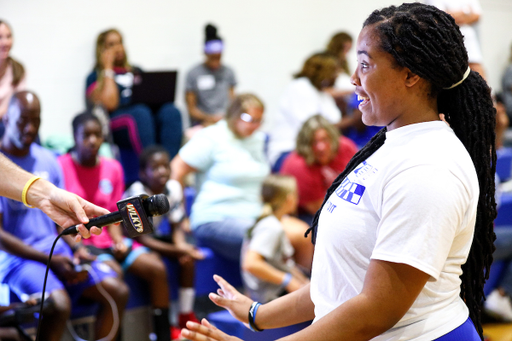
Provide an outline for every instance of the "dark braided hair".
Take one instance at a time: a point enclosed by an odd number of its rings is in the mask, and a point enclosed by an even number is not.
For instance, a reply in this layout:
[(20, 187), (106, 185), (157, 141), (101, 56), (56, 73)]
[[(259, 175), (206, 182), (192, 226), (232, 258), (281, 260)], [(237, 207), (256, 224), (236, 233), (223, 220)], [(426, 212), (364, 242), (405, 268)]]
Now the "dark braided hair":
[[(489, 88), (485, 81), (478, 73), (471, 71), (466, 79), (456, 87), (447, 89), (461, 80), (468, 67), (468, 59), (466, 50), (463, 44), (463, 37), (453, 18), (446, 13), (434, 7), (418, 3), (408, 3), (398, 7), (392, 6), (372, 12), (362, 27), (373, 25), (381, 41), (381, 49), (393, 56), (398, 66), (407, 68), (430, 83), (430, 96), (437, 98), (438, 110), (445, 115), (446, 120), (464, 145), (472, 159), (478, 177), (480, 190), (473, 243), (466, 263), (462, 266), (461, 285), (461, 297), (469, 308), (470, 316), (482, 339), (481, 314), (481, 305), (484, 298), (483, 286), (488, 276), (491, 263), (495, 237), (492, 221), (496, 218), (495, 187), (496, 149), (495, 144), (495, 113)], [(324, 203), (345, 177), (361, 162), (378, 149), (380, 141), (384, 142), (385, 136), (381, 130), (351, 161), (344, 172), (338, 177), (328, 191)], [(320, 208), (312, 224), (313, 238), (317, 227)]]

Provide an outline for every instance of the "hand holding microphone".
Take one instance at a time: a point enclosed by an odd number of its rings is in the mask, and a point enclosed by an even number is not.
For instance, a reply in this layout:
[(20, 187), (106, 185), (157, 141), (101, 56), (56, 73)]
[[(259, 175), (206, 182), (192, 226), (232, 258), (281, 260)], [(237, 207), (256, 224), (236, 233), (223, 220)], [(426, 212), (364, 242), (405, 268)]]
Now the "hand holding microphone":
[[(163, 194), (160, 194), (149, 197), (146, 195), (141, 195), (128, 198), (117, 202), (118, 211), (94, 218), (90, 219), (88, 223), (84, 225), (88, 230), (93, 226), (100, 227), (121, 222), (127, 231), (128, 236), (132, 238), (144, 234), (153, 232), (153, 226), (151, 217), (165, 214), (169, 211), (170, 207), (167, 197)], [(75, 234), (79, 232), (78, 228), (78, 224), (65, 229), (61, 235), (66, 235)]]

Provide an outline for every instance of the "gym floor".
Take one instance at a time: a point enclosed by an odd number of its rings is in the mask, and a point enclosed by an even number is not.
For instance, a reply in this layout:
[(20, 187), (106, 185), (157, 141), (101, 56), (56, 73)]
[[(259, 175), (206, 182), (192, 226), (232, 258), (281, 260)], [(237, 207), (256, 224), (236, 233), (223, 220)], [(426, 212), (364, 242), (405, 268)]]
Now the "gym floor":
[(512, 323), (491, 323), (483, 325), (484, 334), (486, 338), (490, 341), (512, 341)]

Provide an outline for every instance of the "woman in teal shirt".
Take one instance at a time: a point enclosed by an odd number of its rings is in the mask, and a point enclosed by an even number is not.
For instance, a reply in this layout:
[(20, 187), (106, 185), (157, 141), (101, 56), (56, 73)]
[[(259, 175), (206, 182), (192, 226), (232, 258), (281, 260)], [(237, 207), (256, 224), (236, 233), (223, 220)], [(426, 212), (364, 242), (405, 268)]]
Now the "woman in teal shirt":
[(196, 173), (197, 196), (192, 207), (191, 216), (191, 227), (200, 245), (209, 247), (215, 252), (229, 259), (239, 261), (241, 244), (247, 229), (251, 227), (261, 212), (260, 188), (264, 178), (269, 174), (269, 167), (264, 152), (265, 134), (256, 130), (260, 127), (264, 111), (264, 105), (259, 98), (251, 94), (242, 94), (235, 98), (227, 111), (225, 119), (200, 131), (183, 147), (171, 163), (172, 172), (171, 177), (183, 183), (185, 176), (190, 173)]

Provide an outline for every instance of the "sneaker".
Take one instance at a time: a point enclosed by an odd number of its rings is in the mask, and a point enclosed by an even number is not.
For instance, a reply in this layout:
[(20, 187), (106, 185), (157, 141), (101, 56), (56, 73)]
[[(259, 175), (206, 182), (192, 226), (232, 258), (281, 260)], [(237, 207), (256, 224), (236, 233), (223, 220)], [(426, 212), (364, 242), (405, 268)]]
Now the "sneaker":
[(171, 340), (182, 340), (181, 333), (181, 329), (180, 329), (176, 327), (172, 326), (170, 328), (171, 336)]
[(187, 321), (191, 321), (194, 322), (199, 323), (199, 321), (196, 316), (194, 312), (189, 312), (191, 313), (182, 314), (184, 313), (179, 314), (179, 327), (183, 329), (184, 328), (186, 328), (186, 325)]
[(490, 315), (498, 318), (504, 321), (508, 322), (512, 322), (512, 304), (511, 300), (509, 296), (502, 296), (498, 290), (494, 290), (486, 299), (484, 306), (485, 311)]

